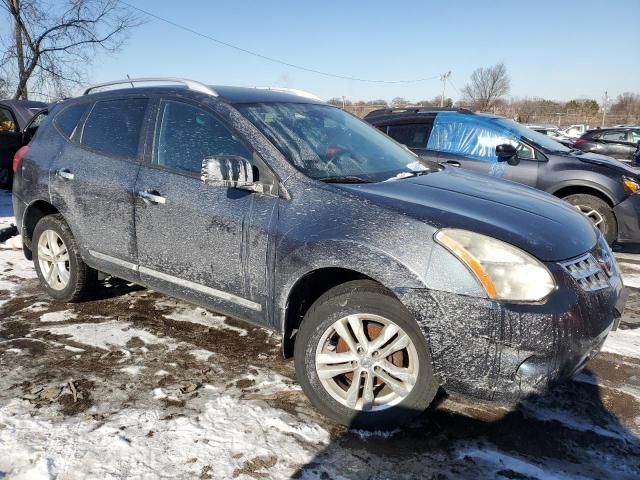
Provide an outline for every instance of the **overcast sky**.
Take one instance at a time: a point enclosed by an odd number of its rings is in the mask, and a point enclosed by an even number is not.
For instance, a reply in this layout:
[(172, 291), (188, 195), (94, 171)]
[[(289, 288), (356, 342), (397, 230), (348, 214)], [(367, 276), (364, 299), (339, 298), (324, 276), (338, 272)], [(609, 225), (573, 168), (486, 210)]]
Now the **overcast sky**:
[[(601, 99), (606, 89), (612, 98), (625, 91), (640, 92), (640, 0), (536, 0), (531, 2), (502, 0), (392, 1), (339, 1), (335, 0), (297, 1), (226, 1), (127, 0), (135, 5), (197, 31), (261, 54), (312, 69), (345, 76), (388, 81), (428, 78), (452, 70), (451, 81), (446, 94), (456, 99), (474, 69), (504, 61), (512, 83), (511, 96), (536, 96), (562, 100), (583, 97)], [(111, 56), (101, 56), (93, 67), (92, 78), (96, 81), (133, 76), (169, 75), (193, 78), (212, 84), (288, 86), (308, 90), (324, 98), (344, 96), (353, 99), (386, 99), (401, 96), (415, 101), (440, 95), (441, 82), (437, 79), (411, 83), (372, 83), (329, 77), (270, 62), (226, 47), (157, 20), (150, 19), (144, 25), (134, 30), (122, 52)]]

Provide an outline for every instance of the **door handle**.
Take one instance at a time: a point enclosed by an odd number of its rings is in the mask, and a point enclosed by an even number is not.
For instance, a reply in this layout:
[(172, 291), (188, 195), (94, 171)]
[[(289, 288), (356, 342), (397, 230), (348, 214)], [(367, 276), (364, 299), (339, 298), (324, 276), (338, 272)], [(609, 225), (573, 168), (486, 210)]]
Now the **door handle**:
[(74, 174), (70, 172), (70, 170), (66, 168), (62, 168), (64, 169), (59, 169), (55, 172), (56, 176), (66, 180), (73, 180), (74, 178)]
[(159, 195), (157, 191), (138, 191), (137, 196), (148, 202), (155, 204), (166, 204), (166, 198)]
[(444, 162), (448, 165), (455, 167), (459, 167), (461, 166), (460, 162), (452, 160), (447, 160), (449, 161)]

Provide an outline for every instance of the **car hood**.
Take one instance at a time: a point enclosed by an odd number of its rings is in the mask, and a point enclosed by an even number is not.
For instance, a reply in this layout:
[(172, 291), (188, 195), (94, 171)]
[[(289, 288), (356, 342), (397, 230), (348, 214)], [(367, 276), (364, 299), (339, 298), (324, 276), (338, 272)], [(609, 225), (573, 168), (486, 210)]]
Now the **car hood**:
[(624, 175), (628, 175), (637, 178), (640, 176), (640, 169), (636, 168), (633, 168), (627, 164), (621, 161), (608, 156), (592, 153), (586, 153), (582, 154), (564, 154), (571, 156), (571, 157), (583, 162), (607, 167), (615, 170)]
[(487, 235), (505, 241), (526, 251), (543, 261), (557, 261), (575, 257), (593, 248), (597, 240), (597, 233), (589, 221), (572, 206), (548, 194), (513, 182), (496, 179), (455, 168), (446, 168), (438, 172), (404, 179), (368, 184), (336, 184), (339, 188), (356, 193), (379, 205), (419, 219), (437, 228), (448, 227), (465, 229)]

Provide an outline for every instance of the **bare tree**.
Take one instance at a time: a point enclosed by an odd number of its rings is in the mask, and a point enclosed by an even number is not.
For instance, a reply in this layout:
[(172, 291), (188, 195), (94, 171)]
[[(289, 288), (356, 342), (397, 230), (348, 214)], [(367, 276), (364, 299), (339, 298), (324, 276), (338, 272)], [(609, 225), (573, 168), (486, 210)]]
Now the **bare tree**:
[(70, 87), (83, 81), (87, 68), (99, 51), (116, 52), (122, 45), (130, 28), (139, 24), (139, 20), (116, 0), (0, 0), (0, 6), (7, 12), (13, 34), (5, 41), (6, 47), (0, 63), (5, 78), (9, 80), (14, 91), (14, 98), (28, 99), (29, 90), (53, 90), (58, 96), (67, 93)]
[(472, 74), (469, 83), (462, 88), (463, 102), (475, 109), (483, 111), (490, 110), (498, 99), (507, 94), (510, 90), (510, 83), (504, 63), (498, 63), (492, 67), (476, 69)]

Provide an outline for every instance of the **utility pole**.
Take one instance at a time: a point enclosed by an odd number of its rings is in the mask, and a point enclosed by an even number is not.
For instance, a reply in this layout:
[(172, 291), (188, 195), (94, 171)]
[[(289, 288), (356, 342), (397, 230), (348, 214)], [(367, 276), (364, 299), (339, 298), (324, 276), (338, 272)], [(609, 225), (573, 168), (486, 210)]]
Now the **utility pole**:
[(343, 94), (342, 99), (342, 108), (344, 111), (345, 107), (345, 102), (346, 98)]
[(602, 123), (601, 128), (604, 128), (605, 125), (606, 113), (608, 101), (610, 100), (608, 96), (608, 92), (606, 91), (604, 92), (603, 105), (603, 112)]
[(445, 98), (446, 82), (449, 77), (450, 77), (452, 71), (448, 71), (446, 74), (442, 74), (440, 77), (440, 81), (442, 81), (443, 85), (442, 90), (441, 105), (439, 106), (444, 107)]

